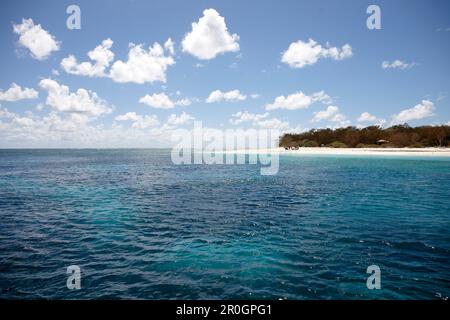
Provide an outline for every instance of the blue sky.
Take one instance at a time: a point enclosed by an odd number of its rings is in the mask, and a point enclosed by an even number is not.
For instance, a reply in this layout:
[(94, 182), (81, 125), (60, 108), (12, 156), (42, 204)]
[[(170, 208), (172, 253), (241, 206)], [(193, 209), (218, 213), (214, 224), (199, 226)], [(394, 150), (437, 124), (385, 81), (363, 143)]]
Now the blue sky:
[[(285, 131), (299, 131), (316, 127), (365, 126), (376, 123), (386, 126), (406, 120), (411, 125), (450, 123), (449, 95), (450, 91), (450, 3), (446, 1), (155, 1), (2, 1), (0, 12), (0, 147), (35, 147), (164, 146), (171, 131), (179, 127), (191, 127), (193, 119), (202, 120), (205, 126), (217, 128), (275, 128)], [(141, 45), (145, 53), (156, 41), (162, 47), (164, 59), (172, 61), (161, 71), (144, 71), (142, 83), (135, 83), (136, 72), (146, 69), (144, 64), (138, 70), (120, 69), (116, 62), (127, 63), (130, 44)], [(86, 54), (110, 38), (114, 42), (108, 50), (114, 54), (101, 75), (90, 76), (65, 69), (60, 62), (72, 54), (78, 62), (94, 62)], [(24, 26), (23, 19), (32, 19), (32, 26), (49, 35), (58, 48), (41, 57), (35, 56), (26, 40), (20, 40), (26, 31), (14, 33), (14, 26)], [(81, 8), (81, 30), (69, 30), (66, 26), (66, 8), (73, 3)], [(368, 30), (366, 9), (372, 3), (381, 8), (381, 30)], [(191, 24), (204, 17), (204, 10), (212, 8), (208, 13), (212, 34), (194, 31)], [(174, 42), (173, 53), (163, 47), (169, 37)], [(215, 90), (220, 90), (215, 102), (207, 103), (208, 97)], [(158, 102), (165, 95), (172, 105), (161, 106)], [(81, 99), (80, 87), (87, 92), (87, 100)], [(62, 86), (68, 86), (68, 93), (60, 93)], [(138, 102), (148, 94), (147, 104)], [(13, 82), (21, 88), (10, 91)], [(190, 46), (182, 41), (190, 35)], [(225, 31), (221, 28), (222, 17), (226, 27)], [(283, 60), (283, 54), (292, 50)], [(97, 111), (87, 110), (91, 106)]]

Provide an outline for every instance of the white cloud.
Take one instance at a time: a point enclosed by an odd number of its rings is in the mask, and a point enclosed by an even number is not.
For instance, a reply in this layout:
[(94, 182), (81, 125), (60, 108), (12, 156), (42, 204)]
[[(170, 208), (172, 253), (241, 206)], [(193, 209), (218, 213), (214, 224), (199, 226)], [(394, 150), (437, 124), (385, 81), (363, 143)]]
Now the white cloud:
[(200, 18), (198, 22), (192, 23), (192, 31), (186, 34), (182, 42), (182, 50), (200, 59), (205, 60), (213, 59), (219, 54), (227, 52), (235, 52), (239, 51), (239, 36), (236, 34), (231, 34), (228, 32), (225, 20), (215, 9), (207, 9), (203, 11), (203, 17)]
[(250, 122), (252, 126), (261, 129), (270, 129), (279, 130), (285, 132), (291, 130), (288, 122), (281, 120), (277, 118), (272, 118), (268, 119), (269, 114), (268, 112), (261, 114), (257, 114), (251, 113), (247, 111), (240, 111), (231, 115), (233, 116), (230, 120), (230, 124), (238, 125), (246, 122)]
[(254, 93), (256, 94), (251, 94), (250, 96), (252, 99), (256, 99), (260, 98), (260, 94)]
[(211, 103), (225, 101), (231, 102), (240, 101), (246, 100), (246, 95), (241, 94), (239, 90), (232, 90), (227, 92), (223, 92), (220, 90), (216, 90), (212, 92), (211, 92), (209, 96), (206, 100), (207, 103)]
[[(128, 60), (126, 62), (118, 60), (113, 63), (114, 53), (110, 50), (113, 44), (111, 39), (102, 40), (104, 41), (93, 50), (88, 52), (88, 56), (95, 63), (87, 62), (78, 63), (76, 58), (72, 55), (65, 58), (61, 61), (61, 67), (68, 73), (85, 76), (94, 77), (102, 77), (109, 76), (113, 81), (122, 83), (131, 82), (142, 84), (146, 82), (166, 82), (166, 73), (168, 66), (175, 64), (173, 57), (174, 51), (174, 42), (169, 38), (162, 47), (159, 43), (155, 43), (146, 50), (142, 44), (137, 45), (129, 44)], [(106, 71), (112, 62), (111, 70)]]
[(13, 122), (19, 126), (30, 127), (34, 125), (35, 125), (35, 121), (33, 119), (26, 117), (20, 117), (18, 116), (13, 119)]
[(106, 76), (105, 71), (106, 69), (114, 59), (114, 53), (110, 49), (113, 43), (112, 39), (106, 39), (99, 45), (94, 49), (88, 52), (88, 57), (95, 63), (87, 62), (78, 63), (76, 58), (72, 55), (65, 58), (61, 61), (61, 67), (68, 73), (78, 75), (93, 77), (101, 77)]
[[(157, 122), (156, 116), (140, 116), (128, 126), (123, 126), (120, 121), (114, 122), (109, 126), (102, 124), (92, 124), (89, 118), (81, 114), (51, 112), (47, 115), (38, 117), (29, 111), (24, 117), (10, 112), (7, 118), (0, 122), (0, 147), (59, 148), (111, 147), (166, 147), (171, 145), (171, 130), (156, 126)], [(135, 118), (131, 115), (130, 119)]]
[(192, 104), (192, 103), (191, 99), (187, 98), (184, 98), (180, 99), (174, 102), (175, 105), (180, 106), (188, 106)]
[(154, 108), (165, 109), (170, 109), (175, 107), (176, 106), (187, 106), (191, 104), (193, 102), (189, 99), (187, 98), (179, 99), (181, 100), (172, 101), (169, 96), (167, 96), (163, 91), (162, 93), (149, 95), (148, 94), (141, 98), (140, 98), (139, 102), (147, 105)]
[(142, 116), (137, 114), (134, 112), (128, 112), (125, 114), (123, 114), (115, 117), (115, 120), (118, 121), (137, 121), (143, 118), (142, 117)]
[(229, 67), (232, 69), (236, 69), (238, 66), (237, 62), (232, 62)]
[(59, 112), (71, 113), (93, 117), (110, 113), (112, 110), (104, 100), (103, 100), (94, 92), (81, 88), (74, 92), (70, 92), (68, 87), (60, 84), (54, 80), (50, 79), (42, 79), (39, 84), (42, 89), (46, 90), (48, 94), (46, 100), (46, 104)]
[(399, 124), (407, 122), (413, 120), (417, 120), (433, 116), (435, 108), (434, 103), (428, 100), (422, 100), (422, 102), (411, 108), (403, 110), (399, 113), (392, 116), (392, 124)]
[(309, 96), (300, 91), (289, 95), (287, 97), (283, 96), (279, 96), (275, 98), (274, 102), (266, 105), (266, 110), (285, 109), (290, 110), (294, 110), (307, 108), (313, 103), (318, 101), (325, 103), (331, 103), (331, 98), (323, 91), (317, 92)]
[(395, 60), (391, 62), (387, 61), (383, 61), (381, 65), (382, 69), (399, 69), (404, 70), (412, 67), (416, 65), (416, 63), (407, 63), (400, 60)]
[(312, 94), (312, 97), (311, 95), (313, 102), (314, 102), (318, 101), (323, 103), (326, 104), (332, 103), (332, 100), (330, 96), (328, 95), (322, 90), (322, 91), (317, 92)]
[[(179, 135), (175, 127), (170, 126), (166, 123), (158, 126), (156, 116), (147, 116), (131, 113), (116, 116), (121, 120), (116, 120), (109, 125), (90, 122), (88, 118), (76, 113), (62, 113), (52, 112), (44, 116), (35, 116), (31, 112), (24, 116), (13, 115), (0, 121), (0, 148), (15, 148), (19, 147), (36, 148), (111, 148), (134, 147), (138, 148), (145, 147), (169, 147), (175, 144), (171, 139), (174, 134)], [(271, 120), (259, 123), (260, 128), (264, 127), (271, 128), (288, 128), (279, 131), (291, 131), (296, 130), (288, 127), (286, 122), (275, 119), (267, 119)], [(223, 129), (218, 129), (203, 127), (205, 136), (214, 131), (221, 135)], [(190, 116), (177, 115), (175, 123), (179, 123)]]
[(346, 123), (346, 124), (350, 122), (346, 121), (346, 116), (340, 113), (339, 113), (335, 115), (330, 119), (333, 122)]
[(83, 136), (82, 132), (83, 128), (89, 120), (89, 118), (83, 115), (77, 114), (64, 114), (63, 118), (55, 112), (53, 112), (41, 118), (36, 117), (29, 111), (25, 117), (14, 113), (9, 113), (8, 117), (11, 118), (11, 122), (5, 124), (5, 132), (4, 133), (6, 138), (23, 138), (27, 142), (31, 141), (32, 142), (39, 139), (49, 140), (54, 139), (60, 139), (61, 143), (65, 143), (64, 138), (57, 135), (60, 133), (72, 133), (76, 132), (79, 137)]
[(281, 61), (294, 68), (302, 68), (308, 65), (313, 65), (321, 58), (330, 58), (334, 60), (342, 60), (350, 57), (353, 55), (352, 48), (348, 43), (341, 47), (343, 48), (331, 47), (327, 44), (324, 48), (315, 41), (310, 39), (306, 42), (300, 40), (296, 42), (291, 43), (288, 49), (282, 53)]
[(272, 129), (277, 130), (284, 131), (288, 130), (290, 126), (288, 122), (282, 121), (276, 118), (272, 118), (272, 119), (261, 120), (255, 122), (255, 126), (256, 126), (263, 129)]
[(359, 117), (357, 120), (359, 122), (373, 122), (377, 120), (377, 117), (367, 112), (363, 112)]
[(383, 126), (386, 122), (386, 120), (384, 119), (377, 119), (377, 122), (374, 124), (378, 126)]
[(132, 124), (132, 128), (139, 129), (146, 129), (156, 127), (159, 123), (159, 121), (156, 115), (152, 115), (150, 116), (145, 116), (141, 119), (137, 121), (136, 121)]
[[(377, 118), (376, 116), (372, 115), (368, 112), (364, 112), (358, 117), (357, 121), (360, 122), (366, 122), (373, 123), (378, 126), (383, 126), (386, 122), (386, 120), (385, 119)], [(362, 125), (361, 127), (363, 127)]]
[(135, 112), (128, 112), (128, 113), (114, 117), (116, 121), (132, 121), (132, 123), (131, 127), (137, 129), (146, 129), (156, 127), (159, 123), (159, 121), (156, 115), (147, 115), (145, 116), (136, 114)]
[(168, 117), (167, 124), (169, 126), (180, 126), (188, 123), (192, 120), (194, 120), (194, 117), (190, 115), (185, 112), (182, 112), (182, 114), (178, 116), (176, 114), (172, 114)]
[(244, 111), (244, 112), (239, 111), (239, 112), (232, 114), (232, 119), (230, 119), (230, 123), (237, 125), (238, 124), (245, 122), (257, 122), (269, 116), (269, 113), (267, 112), (263, 114), (257, 114), (249, 113), (248, 111)]
[(1, 108), (1, 105), (0, 108), (0, 118), (12, 118), (16, 115), (12, 112), (9, 112), (7, 108)]
[(174, 107), (175, 105), (165, 93), (160, 93), (158, 94), (148, 95), (148, 94), (143, 97), (138, 101), (151, 107), (163, 109), (169, 109)]
[(446, 99), (447, 96), (446, 93), (442, 92), (440, 94), (439, 92), (437, 99), (436, 97), (436, 101), (438, 101), (438, 102), (443, 100)]
[(24, 47), (30, 51), (32, 57), (39, 60), (43, 60), (47, 58), (53, 51), (58, 51), (60, 48), (59, 42), (49, 32), (42, 28), (40, 24), (34, 25), (33, 19), (22, 19), (22, 24), (14, 24), (13, 27), (14, 32), (19, 35), (19, 44)]
[(336, 106), (328, 106), (326, 110), (318, 111), (319, 112), (314, 112), (314, 116), (311, 122), (317, 122), (321, 121), (326, 120), (334, 122), (338, 122), (342, 123), (346, 121), (346, 117), (343, 114), (339, 113), (339, 108)]
[(172, 38), (168, 38), (168, 39), (164, 44), (164, 48), (169, 51), (170, 55), (174, 55), (175, 51), (174, 46), (174, 42), (170, 39)]
[(152, 83), (157, 81), (166, 82), (166, 73), (168, 66), (175, 64), (175, 62), (171, 55), (170, 45), (168, 47), (169, 55), (165, 56), (164, 48), (159, 43), (155, 43), (146, 50), (142, 44), (136, 45), (130, 44), (129, 48), (128, 59), (126, 62), (119, 60), (115, 61), (111, 68), (110, 76), (114, 81), (122, 83), (131, 82), (141, 84), (148, 82)]
[(31, 88), (23, 88), (23, 89), (18, 85), (16, 83), (12, 83), (9, 89), (5, 91), (0, 91), (0, 101), (9, 101), (11, 102), (26, 99), (34, 99), (38, 97), (38, 92), (35, 90)]

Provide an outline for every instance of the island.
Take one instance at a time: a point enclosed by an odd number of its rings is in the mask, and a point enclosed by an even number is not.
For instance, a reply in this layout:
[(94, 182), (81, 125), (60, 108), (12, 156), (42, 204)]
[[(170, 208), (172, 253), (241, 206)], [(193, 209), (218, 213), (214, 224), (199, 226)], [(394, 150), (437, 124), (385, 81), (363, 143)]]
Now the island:
[(280, 137), (279, 143), (279, 147), (288, 150), (295, 150), (301, 148), (316, 148), (320, 147), (335, 148), (405, 148), (439, 148), (450, 147), (450, 125), (445, 125), (433, 126), (429, 125), (425, 126), (412, 127), (406, 124), (384, 128), (377, 126), (371, 126), (360, 128), (352, 126), (333, 129), (329, 128), (321, 129), (312, 129), (306, 132), (300, 133), (286, 133)]

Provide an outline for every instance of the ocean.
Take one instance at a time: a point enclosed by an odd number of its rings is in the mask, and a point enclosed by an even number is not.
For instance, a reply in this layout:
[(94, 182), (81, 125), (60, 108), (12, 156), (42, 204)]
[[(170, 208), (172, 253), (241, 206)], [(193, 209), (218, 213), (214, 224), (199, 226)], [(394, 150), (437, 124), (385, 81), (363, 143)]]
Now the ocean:
[[(447, 299), (450, 294), (450, 159), (425, 157), (337, 156), (281, 156), (278, 175), (261, 176), (259, 165), (173, 165), (169, 150), (147, 149), (123, 150), (0, 150), (0, 299), (353, 299)], [(380, 269), (380, 289), (369, 290), (366, 284), (367, 267), (376, 264)], [(67, 266), (79, 265), (81, 289), (67, 289)]]

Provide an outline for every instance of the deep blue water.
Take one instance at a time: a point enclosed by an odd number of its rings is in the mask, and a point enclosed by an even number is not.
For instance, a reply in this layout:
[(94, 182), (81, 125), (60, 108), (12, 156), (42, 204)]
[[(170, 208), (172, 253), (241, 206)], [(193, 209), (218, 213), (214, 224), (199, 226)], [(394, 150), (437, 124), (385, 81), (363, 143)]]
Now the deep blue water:
[[(258, 165), (172, 165), (169, 150), (0, 150), (0, 298), (24, 298), (89, 299), (96, 298), (199, 299), (212, 298), (317, 299), (446, 299), (450, 294), (450, 159), (351, 157), (282, 156), (278, 175), (261, 177)], [(381, 268), (381, 290), (368, 290), (366, 286), (366, 268), (373, 263)], [(82, 290), (68, 290), (66, 286), (66, 267), (80, 265)]]

